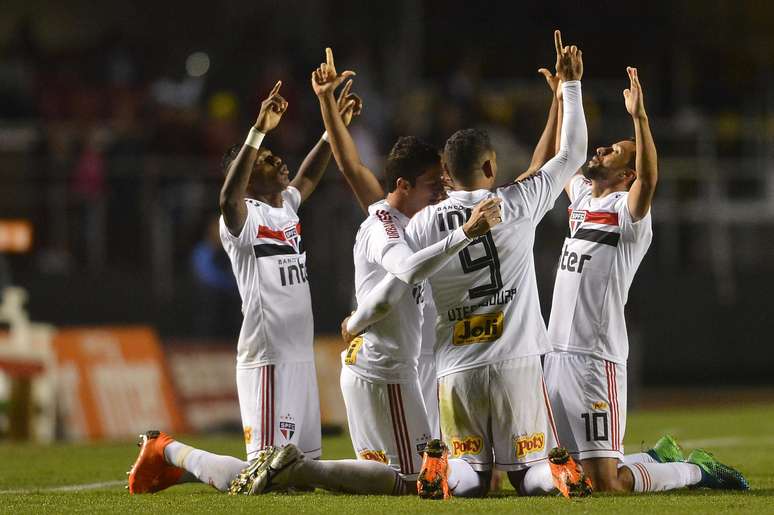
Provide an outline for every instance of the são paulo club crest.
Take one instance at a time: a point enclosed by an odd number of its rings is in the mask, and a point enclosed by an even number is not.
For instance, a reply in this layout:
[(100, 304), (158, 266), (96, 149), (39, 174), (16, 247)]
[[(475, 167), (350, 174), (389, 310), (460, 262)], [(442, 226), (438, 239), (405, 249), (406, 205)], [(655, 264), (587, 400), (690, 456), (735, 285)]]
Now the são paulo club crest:
[(284, 236), (286, 241), (291, 245), (292, 245), (296, 252), (300, 254), (301, 244), (301, 228), (299, 223), (295, 225), (284, 229)]
[(279, 426), (280, 432), (287, 441), (291, 440), (295, 432), (296, 425), (291, 415), (289, 414), (280, 417)]
[(574, 237), (578, 229), (584, 221), (586, 217), (587, 211), (583, 210), (572, 210), (570, 214), (569, 220), (570, 236)]

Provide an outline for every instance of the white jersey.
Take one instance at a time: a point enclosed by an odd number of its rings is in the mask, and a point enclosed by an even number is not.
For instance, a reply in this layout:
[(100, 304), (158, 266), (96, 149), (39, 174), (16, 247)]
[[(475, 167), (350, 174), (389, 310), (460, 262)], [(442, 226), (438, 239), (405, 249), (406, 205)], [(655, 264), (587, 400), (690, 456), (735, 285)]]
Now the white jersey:
[[(343, 353), (344, 364), (358, 375), (368, 380), (394, 383), (417, 381), (417, 364), (420, 346), (422, 283), (413, 286), (405, 285), (412, 295), (405, 295), (387, 316), (370, 326), (361, 337)], [(386, 200), (381, 200), (369, 206), (369, 216), (360, 226), (353, 251), (354, 256), (356, 297), (360, 305), (366, 296), (387, 274), (381, 260), (388, 249), (397, 244), (407, 244), (404, 233), (408, 218), (399, 211), (390, 206)]]
[(283, 206), (277, 208), (253, 199), (245, 199), (247, 215), (242, 231), (237, 237), (231, 234), (220, 216), (220, 235), (223, 246), (230, 259), (242, 301), (243, 321), (238, 341), (237, 368), (252, 368), (269, 364), (313, 361), (313, 318), (306, 266), (306, 256), (301, 241), (301, 229), (296, 212), (301, 202), (300, 192), (291, 186), (282, 192)]
[(447, 236), (449, 232), (464, 224), (477, 203), (490, 196), (500, 196), (503, 222), (487, 234), (471, 243), (429, 279), (437, 315), (436, 322), (435, 355), (438, 376), (519, 357), (545, 353), (550, 349), (540, 309), (532, 252), (535, 226), (553, 203), (555, 197), (546, 175), (539, 173), (530, 179), (498, 189), (494, 193), (486, 190), (449, 192), (449, 198), (438, 204), (429, 206), (413, 217), (407, 228), (408, 237), (417, 248), (425, 247)]
[(435, 337), (435, 324), (437, 313), (432, 297), (432, 288), (429, 283), (429, 279), (423, 282), (422, 303), (423, 308), (422, 315), (421, 341), (420, 352), (421, 356), (432, 356), (434, 351)]
[(549, 337), (554, 350), (584, 353), (612, 362), (625, 363), (628, 356), (628, 340), (625, 322), (624, 309), (632, 280), (652, 240), (651, 213), (634, 223), (628, 209), (628, 192), (616, 192), (600, 198), (591, 197), (591, 182), (581, 176), (575, 176), (570, 183), (569, 231), (563, 246), (556, 277), (549, 328)]

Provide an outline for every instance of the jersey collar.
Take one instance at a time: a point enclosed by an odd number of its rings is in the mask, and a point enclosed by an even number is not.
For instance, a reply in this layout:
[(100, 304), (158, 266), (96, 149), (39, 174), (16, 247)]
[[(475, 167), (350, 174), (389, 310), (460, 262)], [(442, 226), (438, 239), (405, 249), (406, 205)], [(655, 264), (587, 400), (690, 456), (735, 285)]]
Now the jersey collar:
[(455, 190), (448, 192), (448, 196), (453, 199), (466, 204), (470, 203), (473, 204), (477, 203), (486, 198), (492, 195), (491, 191), (484, 189), (472, 190), (474, 191)]

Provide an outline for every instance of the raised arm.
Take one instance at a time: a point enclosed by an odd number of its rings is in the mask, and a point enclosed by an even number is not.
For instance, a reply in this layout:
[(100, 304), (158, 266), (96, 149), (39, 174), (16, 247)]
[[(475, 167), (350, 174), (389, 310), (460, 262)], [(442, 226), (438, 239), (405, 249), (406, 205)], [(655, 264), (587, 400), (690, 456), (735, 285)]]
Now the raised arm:
[(539, 140), (534, 150), (530, 164), (527, 170), (519, 176), (516, 180), (520, 180), (525, 178), (538, 170), (550, 159), (557, 153), (556, 140), (559, 105), (556, 92), (559, 82), (558, 76), (552, 75), (549, 70), (542, 68), (537, 71), (544, 76), (552, 92), (552, 101), (550, 107), (546, 124)]
[(338, 166), (352, 189), (362, 209), (367, 212), (368, 206), (377, 201), (384, 198), (384, 191), (378, 180), (371, 170), (362, 163), (355, 144), (338, 110), (333, 96), (333, 92), (343, 80), (354, 75), (353, 71), (346, 71), (339, 75), (336, 71), (331, 48), (326, 48), (326, 62), (312, 73), (312, 87), (319, 100), (322, 116), (334, 156)]
[(279, 93), (282, 82), (278, 81), (266, 99), (262, 102), (257, 119), (242, 148), (230, 166), (219, 196), (219, 206), (226, 226), (231, 234), (237, 236), (241, 233), (247, 216), (247, 210), (244, 200), (248, 184), (258, 156), (258, 149), (265, 135), (276, 127), (287, 108), (288, 104)]
[(632, 116), (635, 132), (636, 154), (635, 162), (636, 170), (636, 178), (630, 189), (628, 199), (628, 208), (633, 220), (638, 221), (648, 214), (658, 179), (657, 160), (657, 153), (644, 106), (643, 92), (638, 77), (637, 68), (628, 67), (627, 71), (630, 81), (630, 87), (623, 92), (627, 111)]
[[(305, 158), (301, 165), (297, 174), (290, 184), (299, 190), (302, 202), (306, 200), (316, 188), (324, 173), (327, 168), (331, 155), (331, 148), (324, 134)], [(362, 104), (360, 98), (356, 94), (350, 93), (352, 84), (350, 80), (340, 93), (336, 109), (347, 126), (353, 117), (359, 114)]]

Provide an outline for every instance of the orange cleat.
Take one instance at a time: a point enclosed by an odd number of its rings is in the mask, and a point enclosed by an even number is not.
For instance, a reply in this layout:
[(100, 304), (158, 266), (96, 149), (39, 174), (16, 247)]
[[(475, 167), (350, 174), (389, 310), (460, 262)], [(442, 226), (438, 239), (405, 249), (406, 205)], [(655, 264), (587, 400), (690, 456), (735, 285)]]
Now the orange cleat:
[(452, 496), (449, 491), (447, 479), (448, 475), (448, 449), (442, 441), (437, 439), (429, 441), (423, 453), (423, 463), (417, 481), (417, 491), (420, 498), (437, 500), (444, 499), (448, 499)]
[(554, 447), (549, 454), (549, 464), (553, 479), (553, 483), (563, 496), (567, 498), (576, 497), (585, 497), (592, 495), (592, 484), (590, 479), (586, 477), (582, 470), (569, 453), (566, 448), (560, 447)]
[(128, 473), (128, 488), (131, 494), (154, 493), (167, 488), (177, 483), (184, 471), (183, 469), (169, 464), (164, 460), (164, 448), (174, 440), (163, 432), (152, 430), (140, 435), (138, 443), (140, 450), (139, 456)]

